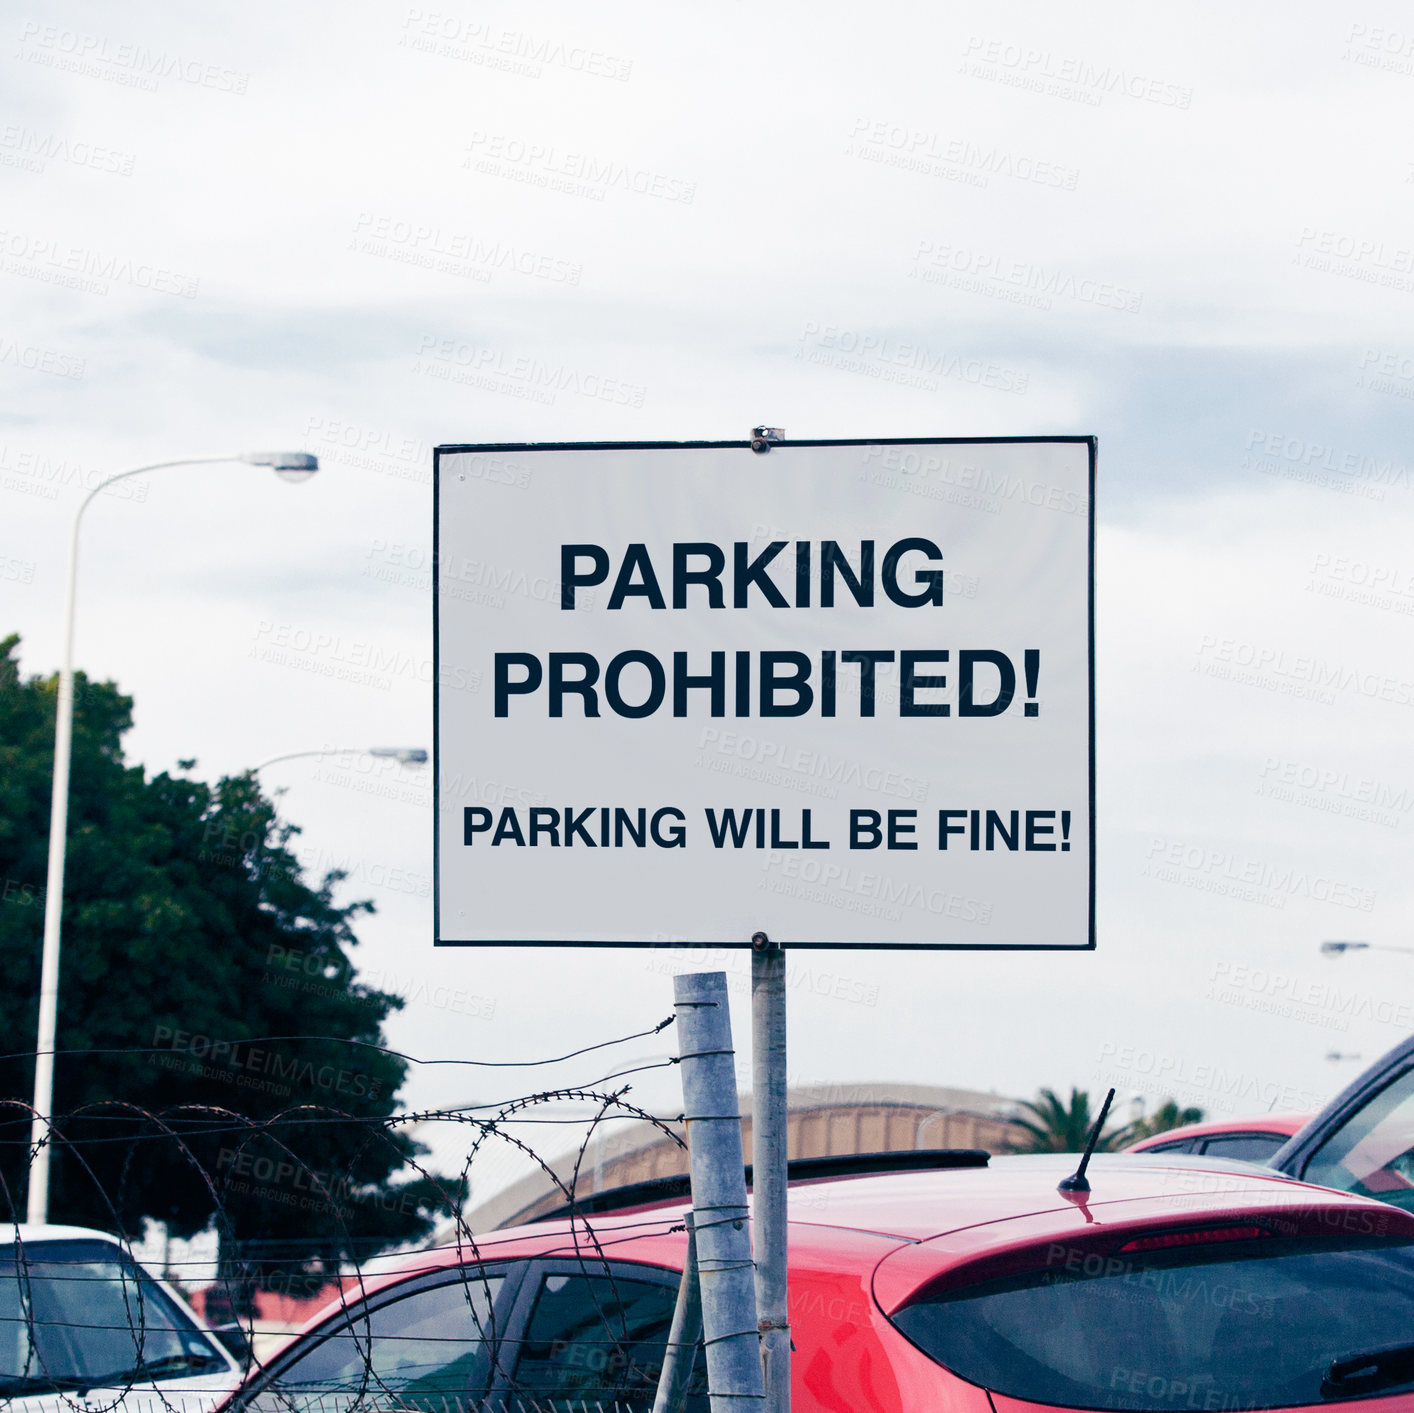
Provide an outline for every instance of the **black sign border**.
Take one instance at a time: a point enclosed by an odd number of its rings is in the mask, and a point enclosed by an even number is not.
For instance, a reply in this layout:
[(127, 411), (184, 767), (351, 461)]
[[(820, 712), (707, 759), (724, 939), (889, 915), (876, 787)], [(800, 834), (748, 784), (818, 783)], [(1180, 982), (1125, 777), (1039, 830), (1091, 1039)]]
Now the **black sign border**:
[[(1089, 494), (1088, 521), (1089, 868), (1089, 922), (1087, 943), (927, 943), (783, 942), (790, 950), (1058, 952), (1087, 952), (1096, 950), (1096, 843), (1095, 578), (1097, 439), (1094, 435), (1041, 436), (915, 437), (839, 439), (784, 439), (770, 443), (773, 449), (830, 447), (1058, 444), (1085, 445), (1088, 449)], [(750, 940), (645, 942), (633, 941), (445, 939), (440, 936), (440, 639), (439, 602), (441, 457), (474, 453), (522, 454), (547, 451), (736, 449), (751, 450), (751, 440), (607, 441), (442, 444), (434, 448), (433, 491), (433, 793), (434, 856), (433, 865), (434, 947), (536, 947), (674, 949), (750, 947)]]

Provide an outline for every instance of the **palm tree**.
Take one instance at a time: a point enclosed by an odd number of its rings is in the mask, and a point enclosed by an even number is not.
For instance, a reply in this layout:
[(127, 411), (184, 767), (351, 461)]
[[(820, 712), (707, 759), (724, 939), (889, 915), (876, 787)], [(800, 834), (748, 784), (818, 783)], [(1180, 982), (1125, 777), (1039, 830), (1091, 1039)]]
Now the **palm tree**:
[(1126, 1144), (1134, 1142), (1179, 1127), (1202, 1122), (1205, 1116), (1205, 1110), (1194, 1106), (1180, 1107), (1176, 1100), (1168, 1098), (1152, 1114), (1133, 1123), (1126, 1131)]
[[(1096, 1118), (1088, 1092), (1072, 1088), (1069, 1103), (1064, 1102), (1051, 1088), (1041, 1088), (1035, 1101), (1022, 1101), (1020, 1107), (1027, 1112), (1013, 1121), (1025, 1135), (1015, 1147), (1019, 1152), (1082, 1152)], [(1108, 1151), (1130, 1140), (1125, 1127), (1102, 1134), (1096, 1146), (1098, 1151)]]

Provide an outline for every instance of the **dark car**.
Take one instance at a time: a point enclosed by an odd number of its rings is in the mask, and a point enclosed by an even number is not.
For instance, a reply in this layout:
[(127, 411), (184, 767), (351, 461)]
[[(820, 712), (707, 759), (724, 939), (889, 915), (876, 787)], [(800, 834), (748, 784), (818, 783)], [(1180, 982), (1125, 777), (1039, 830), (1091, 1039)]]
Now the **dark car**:
[(1414, 1212), (1414, 1040), (1413, 1036), (1398, 1045), (1368, 1069), (1283, 1145), (1267, 1163), (1276, 1170), (1312, 1183), (1377, 1199)]

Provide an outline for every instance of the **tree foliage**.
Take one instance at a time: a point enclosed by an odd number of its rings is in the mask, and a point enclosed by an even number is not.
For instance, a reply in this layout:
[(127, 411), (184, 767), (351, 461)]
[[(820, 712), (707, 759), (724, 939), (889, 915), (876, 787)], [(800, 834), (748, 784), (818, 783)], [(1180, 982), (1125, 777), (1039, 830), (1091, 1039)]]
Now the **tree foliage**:
[[(1013, 1120), (1026, 1136), (1017, 1146), (1017, 1152), (1082, 1152), (1098, 1114), (1088, 1091), (1072, 1088), (1068, 1102), (1050, 1088), (1041, 1088), (1035, 1100), (1021, 1102), (1023, 1113)], [(1154, 1134), (1187, 1124), (1201, 1122), (1205, 1114), (1198, 1108), (1180, 1106), (1171, 1098), (1166, 1100), (1149, 1116), (1127, 1124), (1115, 1123), (1111, 1109), (1110, 1126), (1099, 1136), (1096, 1151), (1117, 1151)]]
[[(1068, 1102), (1063, 1100), (1051, 1089), (1042, 1087), (1035, 1100), (1021, 1102), (1023, 1112), (1014, 1121), (1026, 1136), (1017, 1146), (1022, 1152), (1082, 1152), (1099, 1112), (1092, 1108), (1089, 1092), (1072, 1088)], [(1101, 1134), (1096, 1151), (1111, 1151), (1127, 1142), (1125, 1128), (1113, 1128)]]
[(1196, 1106), (1180, 1106), (1176, 1100), (1169, 1098), (1164, 1101), (1150, 1114), (1134, 1123), (1128, 1132), (1127, 1143), (1132, 1143), (1180, 1127), (1203, 1122), (1206, 1111)]
[[(460, 1190), (408, 1169), (421, 1150), (404, 1132), (376, 1122), (394, 1112), (407, 1064), (380, 1049), (382, 1023), (402, 1002), (354, 979), (355, 921), (371, 903), (336, 904), (337, 871), (309, 884), (291, 848), (297, 828), (282, 820), (250, 772), (209, 785), (181, 774), (148, 776), (123, 758), (122, 738), (132, 722), (132, 701), (112, 685), (77, 676), (56, 1068), (55, 1114), (109, 1105), (64, 1128), (71, 1145), (56, 1144), (50, 1219), (134, 1231), (150, 1216), (181, 1236), (204, 1228), (213, 1215), (213, 1198), (195, 1169), (203, 1165), (222, 1183), (228, 1239), (320, 1265), (422, 1235)], [(32, 1093), (57, 678), (22, 677), (15, 637), (0, 641), (0, 881), (0, 1021), (10, 1042), (0, 1060), (0, 1097), (28, 1102)], [(185, 1116), (191, 1156), (119, 1104), (159, 1111), (182, 1105), (220, 1106), (259, 1121), (310, 1105), (275, 1132), (252, 1139), (213, 1117)], [(29, 1124), (12, 1109), (0, 1113), (0, 1221), (24, 1201)]]

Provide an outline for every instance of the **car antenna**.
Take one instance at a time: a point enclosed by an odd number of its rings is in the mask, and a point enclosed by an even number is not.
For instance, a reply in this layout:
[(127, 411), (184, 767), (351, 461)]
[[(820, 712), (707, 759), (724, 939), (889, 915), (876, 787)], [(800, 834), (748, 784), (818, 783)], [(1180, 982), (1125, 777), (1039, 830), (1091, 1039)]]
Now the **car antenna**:
[(1057, 1190), (1063, 1193), (1090, 1191), (1090, 1184), (1085, 1175), (1087, 1167), (1094, 1150), (1116, 1092), (1112, 1086), (1109, 1090), (1099, 1115), (1091, 1129), (1081, 1160), (1075, 1173), (1059, 1182)]

